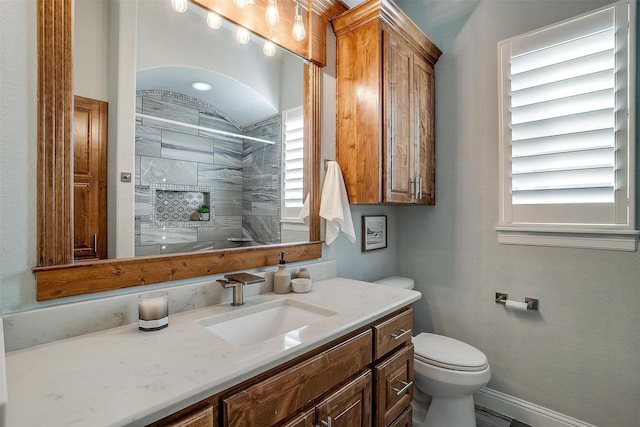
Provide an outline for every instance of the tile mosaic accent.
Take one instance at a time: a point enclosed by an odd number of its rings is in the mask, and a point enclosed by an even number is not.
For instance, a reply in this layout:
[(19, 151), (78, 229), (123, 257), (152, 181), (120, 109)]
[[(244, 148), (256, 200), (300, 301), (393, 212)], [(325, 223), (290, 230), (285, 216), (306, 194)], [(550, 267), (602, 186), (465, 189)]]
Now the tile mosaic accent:
[[(215, 200), (213, 188), (209, 187), (170, 185), (156, 185), (152, 184), (150, 187), (150, 228), (179, 227), (191, 227), (195, 228), (204, 227), (210, 227), (214, 226), (215, 208), (212, 201)], [(191, 215), (203, 204), (207, 204), (210, 208), (209, 220), (205, 221), (195, 221), (191, 220)]]
[(189, 221), (194, 211), (197, 211), (200, 206), (204, 204), (209, 204), (208, 199), (208, 193), (181, 191), (174, 191), (156, 190), (155, 220), (160, 221), (165, 221), (169, 222), (180, 221)]

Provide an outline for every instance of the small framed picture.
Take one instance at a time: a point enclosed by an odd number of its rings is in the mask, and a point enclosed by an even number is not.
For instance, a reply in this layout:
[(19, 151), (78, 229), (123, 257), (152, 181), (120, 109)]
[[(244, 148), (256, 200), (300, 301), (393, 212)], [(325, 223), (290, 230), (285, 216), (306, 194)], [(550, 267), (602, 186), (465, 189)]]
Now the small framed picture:
[(372, 250), (383, 249), (387, 247), (387, 215), (362, 215), (362, 250), (363, 252)]

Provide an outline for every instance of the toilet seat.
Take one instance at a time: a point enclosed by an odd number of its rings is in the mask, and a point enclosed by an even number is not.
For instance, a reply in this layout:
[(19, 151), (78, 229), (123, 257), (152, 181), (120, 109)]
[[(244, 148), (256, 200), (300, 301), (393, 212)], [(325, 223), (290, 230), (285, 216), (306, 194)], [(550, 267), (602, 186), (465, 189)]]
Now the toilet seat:
[(484, 353), (472, 346), (452, 338), (440, 335), (427, 333), (421, 333), (413, 337), (414, 351), (414, 356), (416, 360), (432, 365), (447, 369), (458, 371), (475, 372), (481, 371), (488, 368), (488, 361)]

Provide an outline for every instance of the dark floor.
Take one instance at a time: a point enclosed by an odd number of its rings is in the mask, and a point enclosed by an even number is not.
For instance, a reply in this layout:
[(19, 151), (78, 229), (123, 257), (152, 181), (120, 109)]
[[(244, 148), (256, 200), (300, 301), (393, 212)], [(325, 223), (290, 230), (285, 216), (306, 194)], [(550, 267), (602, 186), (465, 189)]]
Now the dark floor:
[(481, 407), (476, 406), (476, 417), (477, 427), (532, 427), (528, 425), (516, 420), (514, 420), (508, 417), (494, 412)]

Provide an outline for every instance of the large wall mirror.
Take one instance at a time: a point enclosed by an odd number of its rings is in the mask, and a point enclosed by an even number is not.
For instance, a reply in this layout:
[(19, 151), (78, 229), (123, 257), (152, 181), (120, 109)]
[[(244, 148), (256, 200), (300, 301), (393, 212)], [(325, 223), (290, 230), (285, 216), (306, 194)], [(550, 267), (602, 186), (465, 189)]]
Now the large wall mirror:
[[(319, 98), (320, 66), (324, 58), (324, 33), (327, 21), (343, 11), (344, 6), (327, 1), (305, 3), (308, 41), (295, 42), (263, 24), (266, 2), (259, 1), (250, 9), (237, 12), (225, 1), (198, 0), (189, 4), (188, 12), (179, 14), (171, 9), (170, 1), (124, 0), (48, 2), (39, 2), (39, 212), (39, 266), (35, 269), (39, 300), (89, 293), (275, 264), (280, 250), (287, 250), (291, 262), (321, 257), (319, 237)], [(73, 95), (100, 98), (99, 91), (116, 100), (109, 104), (108, 227), (109, 259), (84, 261), (73, 260), (73, 147), (69, 130), (73, 121)], [(76, 78), (70, 78), (72, 14), (80, 27), (94, 22), (98, 13), (107, 13), (102, 31), (106, 37), (84, 37), (75, 44)], [(266, 34), (298, 55), (277, 47), (273, 56), (264, 54), (264, 41), (252, 35), (248, 44), (237, 43), (235, 23), (244, 24), (254, 32)], [(283, 187), (283, 155), (287, 155), (287, 141), (291, 152), (304, 153), (300, 179)], [(302, 196), (309, 194), (311, 216), (308, 226), (295, 221)], [(231, 20), (215, 31), (207, 26), (207, 10), (214, 10)], [(128, 62), (123, 49), (135, 55), (134, 76), (113, 65)], [(285, 3), (280, 13), (283, 27), (293, 20), (294, 9)], [(125, 28), (133, 23), (137, 41), (133, 50)], [(99, 70), (100, 58), (82, 58), (82, 52), (98, 55), (103, 48), (104, 68)], [(207, 83), (213, 87), (206, 92), (194, 89), (192, 83)], [(294, 148), (298, 133), (303, 132), (304, 148)], [(113, 23), (116, 18), (129, 15), (129, 23)], [(120, 177), (130, 171), (131, 183)], [(132, 21), (129, 11), (135, 11), (138, 17)]]

